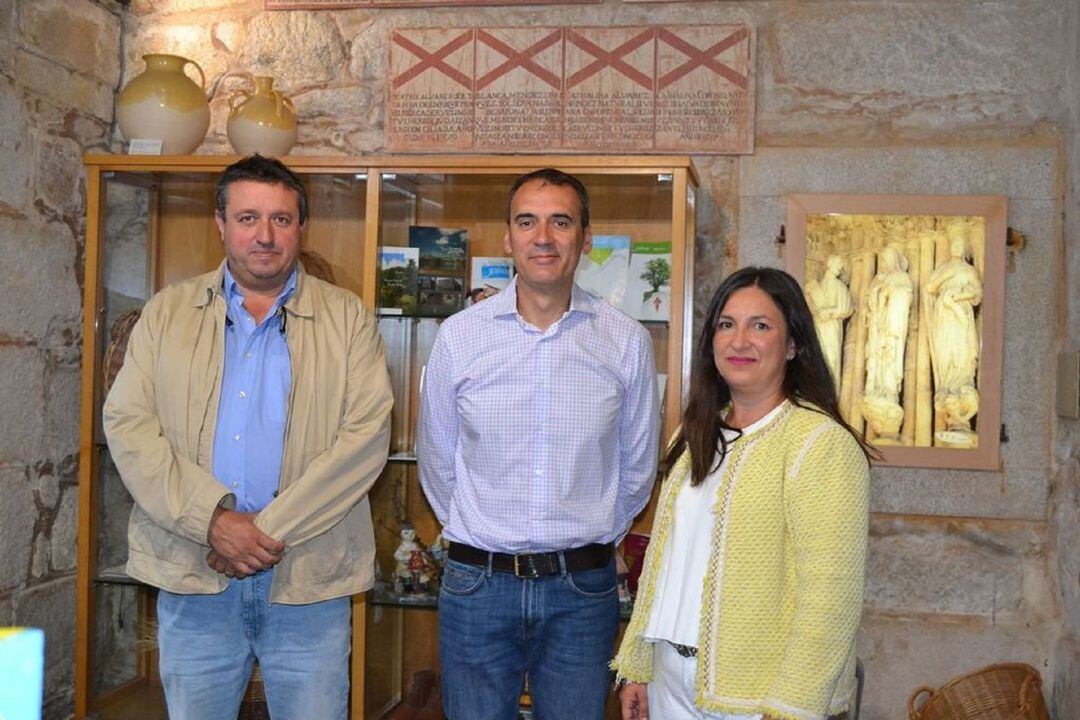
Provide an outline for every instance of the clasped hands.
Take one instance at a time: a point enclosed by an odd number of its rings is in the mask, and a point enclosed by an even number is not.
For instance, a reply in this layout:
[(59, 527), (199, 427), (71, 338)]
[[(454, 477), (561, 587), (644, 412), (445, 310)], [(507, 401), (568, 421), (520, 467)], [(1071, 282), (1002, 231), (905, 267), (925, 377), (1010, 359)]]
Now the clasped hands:
[(207, 538), (211, 548), (206, 559), (212, 569), (231, 578), (243, 578), (276, 565), (282, 559), (285, 545), (259, 530), (254, 523), (255, 513), (238, 512), (218, 506), (215, 510), (209, 525)]

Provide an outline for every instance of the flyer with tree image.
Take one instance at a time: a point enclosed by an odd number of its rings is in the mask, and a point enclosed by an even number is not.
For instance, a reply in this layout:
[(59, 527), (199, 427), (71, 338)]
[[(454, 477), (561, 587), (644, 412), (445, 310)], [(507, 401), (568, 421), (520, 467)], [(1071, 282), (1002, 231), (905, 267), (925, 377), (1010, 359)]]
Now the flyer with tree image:
[(670, 316), (671, 242), (641, 242), (633, 244), (630, 259), (627, 283), (622, 309), (629, 315), (639, 320), (650, 321), (668, 321)]

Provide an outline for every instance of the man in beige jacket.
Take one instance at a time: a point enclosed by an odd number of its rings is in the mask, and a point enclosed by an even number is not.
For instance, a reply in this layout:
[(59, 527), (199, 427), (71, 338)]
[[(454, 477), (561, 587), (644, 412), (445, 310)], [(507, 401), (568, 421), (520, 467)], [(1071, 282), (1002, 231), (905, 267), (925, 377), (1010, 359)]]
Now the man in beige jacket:
[(347, 713), (350, 597), (373, 584), (374, 542), (367, 492), (387, 461), (392, 393), (377, 324), (355, 295), (306, 274), (298, 262), (300, 239), (307, 215), (306, 193), (298, 177), (277, 161), (253, 155), (227, 168), (218, 182), (216, 219), (227, 258), (216, 271), (170, 286), (149, 300), (130, 340), (125, 361), (104, 405), (104, 427), (113, 459), (135, 501), (129, 524), (128, 574), (158, 588), (160, 668), (171, 719), (235, 718), (255, 660), (259, 661), (271, 715), (276, 718), (345, 718)]

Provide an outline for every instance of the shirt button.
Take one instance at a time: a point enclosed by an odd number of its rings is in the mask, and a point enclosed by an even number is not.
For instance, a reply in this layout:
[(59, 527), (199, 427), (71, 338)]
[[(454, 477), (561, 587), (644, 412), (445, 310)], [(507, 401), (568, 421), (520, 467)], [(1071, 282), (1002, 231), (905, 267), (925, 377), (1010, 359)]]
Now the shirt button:
[(233, 482), (232, 485), (232, 487), (237, 488), (238, 486), (238, 482)]
[(534, 473), (538, 476), (542, 474), (542, 469), (540, 468), (536, 468), (534, 471)]
[(234, 434), (233, 437), (234, 441), (238, 441), (240, 438), (240, 434)]
[(246, 352), (244, 357), (247, 359), (249, 359), (253, 357), (253, 354), (250, 352)]
[(245, 391), (241, 390), (240, 392), (239, 390), (239, 396), (240, 398), (244, 398), (247, 396)]

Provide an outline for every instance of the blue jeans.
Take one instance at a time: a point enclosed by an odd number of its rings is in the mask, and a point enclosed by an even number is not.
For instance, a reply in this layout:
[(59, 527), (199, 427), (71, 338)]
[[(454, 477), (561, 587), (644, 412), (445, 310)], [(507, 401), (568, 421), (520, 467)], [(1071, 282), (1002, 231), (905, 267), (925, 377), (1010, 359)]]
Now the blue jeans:
[(161, 675), (171, 720), (200, 720), (236, 718), (256, 659), (260, 664), (270, 716), (275, 720), (342, 719), (347, 717), (349, 683), (350, 625), (350, 601), (347, 597), (304, 605), (269, 604), (269, 594), (273, 573), (272, 569), (241, 580), (232, 580), (226, 590), (217, 595), (180, 595), (161, 590), (158, 597), (158, 636)]
[(535, 720), (602, 720), (610, 685), (609, 662), (618, 625), (618, 603), (614, 562), (603, 568), (528, 580), (451, 560), (446, 563), (439, 601), (440, 654), (444, 708), (449, 720), (514, 720), (527, 676)]

